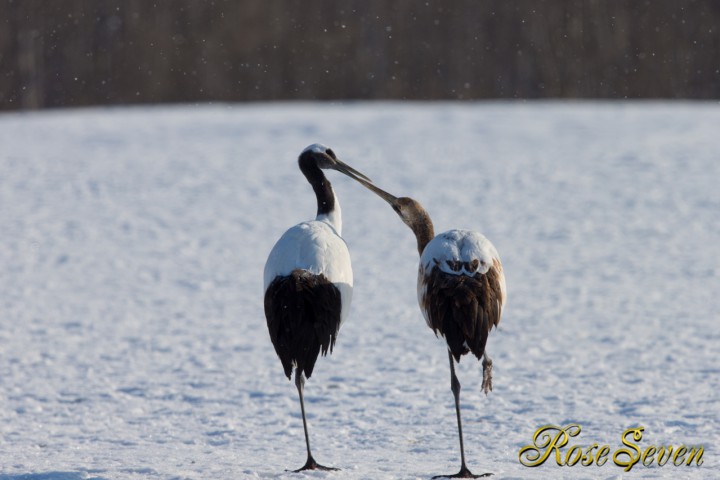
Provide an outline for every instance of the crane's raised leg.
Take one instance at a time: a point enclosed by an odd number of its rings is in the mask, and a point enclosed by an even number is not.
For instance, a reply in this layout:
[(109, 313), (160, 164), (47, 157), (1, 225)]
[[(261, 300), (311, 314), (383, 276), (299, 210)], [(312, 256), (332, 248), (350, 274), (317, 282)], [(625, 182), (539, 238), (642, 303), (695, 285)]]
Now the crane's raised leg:
[(493, 473), (487, 473), (479, 475), (475, 475), (467, 468), (465, 460), (461, 417), (459, 399), (461, 386), (455, 372), (454, 363), (454, 359), (451, 352), (448, 351), (450, 365), (451, 379), (451, 389), (454, 396), (457, 420), (460, 446), (461, 460), (461, 467), (459, 473), (452, 475), (441, 475), (433, 477), (433, 479), (442, 478), (477, 478), (490, 476)]
[(485, 351), (483, 358), (482, 364), (483, 370), (483, 380), (481, 388), (486, 395), (492, 390), (492, 360)]
[(307, 450), (307, 460), (304, 466), (294, 471), (295, 472), (299, 472), (305, 470), (322, 470), (329, 471), (340, 470), (336, 468), (323, 466), (317, 463), (311, 454), (308, 431), (305, 412), (303, 392), (305, 379), (302, 371), (298, 368), (296, 368), (295, 375), (295, 383), (298, 390), (300, 400), (302, 417), (305, 437)]

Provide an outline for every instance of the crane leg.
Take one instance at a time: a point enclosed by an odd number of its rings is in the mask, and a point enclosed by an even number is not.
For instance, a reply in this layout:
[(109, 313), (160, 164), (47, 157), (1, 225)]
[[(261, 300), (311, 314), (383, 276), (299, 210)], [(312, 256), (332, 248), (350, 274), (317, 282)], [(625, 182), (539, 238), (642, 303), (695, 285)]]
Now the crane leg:
[(298, 368), (296, 368), (295, 375), (295, 383), (298, 391), (300, 402), (307, 452), (307, 460), (304, 466), (294, 471), (295, 472), (299, 472), (305, 470), (323, 470), (330, 471), (339, 470), (336, 468), (323, 466), (316, 462), (311, 453), (308, 430), (305, 412), (303, 390), (304, 392), (304, 386), (305, 380), (302, 371)]
[(492, 390), (492, 360), (485, 351), (483, 358), (482, 364), (483, 370), (483, 379), (481, 388), (486, 395)]
[(471, 472), (466, 465), (465, 459), (460, 406), (459, 400), (461, 387), (460, 383), (456, 375), (454, 365), (454, 359), (451, 352), (448, 351), (450, 365), (451, 381), (451, 389), (454, 396), (457, 420), (461, 458), (461, 467), (459, 473), (452, 475), (441, 475), (433, 477), (433, 479), (442, 478), (477, 478), (490, 476), (493, 473), (487, 473), (480, 475), (476, 475)]

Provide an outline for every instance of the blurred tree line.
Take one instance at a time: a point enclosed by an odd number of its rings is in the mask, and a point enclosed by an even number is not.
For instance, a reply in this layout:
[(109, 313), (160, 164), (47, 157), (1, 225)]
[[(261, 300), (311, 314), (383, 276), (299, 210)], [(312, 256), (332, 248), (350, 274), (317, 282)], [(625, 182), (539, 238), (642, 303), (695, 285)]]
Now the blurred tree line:
[(241, 0), (0, 0), (0, 110), (101, 104), (302, 99), (464, 99), (515, 98), (720, 98), (720, 0)]

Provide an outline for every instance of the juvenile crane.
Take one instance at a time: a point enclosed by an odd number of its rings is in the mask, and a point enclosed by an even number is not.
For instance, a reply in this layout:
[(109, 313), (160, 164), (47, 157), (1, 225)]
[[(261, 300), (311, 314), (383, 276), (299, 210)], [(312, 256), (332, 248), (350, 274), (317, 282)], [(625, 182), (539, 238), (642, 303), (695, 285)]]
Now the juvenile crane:
[(451, 377), (451, 390), (454, 396), (460, 446), (461, 468), (457, 474), (433, 477), (476, 478), (492, 474), (475, 475), (466, 467), (459, 399), (461, 387), (455, 372), (454, 362), (459, 362), (462, 355), (470, 352), (482, 361), (483, 371), (482, 389), (486, 394), (492, 390), (492, 362), (485, 349), (490, 330), (499, 324), (506, 297), (505, 279), (501, 262), (495, 247), (481, 234), (473, 231), (453, 229), (435, 236), (433, 224), (429, 215), (418, 201), (407, 197), (398, 198), (361, 179), (357, 180), (386, 201), (415, 234), (420, 259), (417, 288), (419, 305), (427, 324), (436, 333), (444, 337), (447, 343)]
[(341, 324), (347, 317), (352, 297), (353, 279), (349, 251), (341, 235), (342, 226), (340, 205), (331, 185), (320, 169), (334, 169), (366, 184), (370, 180), (362, 174), (339, 160), (331, 149), (321, 144), (313, 144), (303, 150), (298, 159), (300, 169), (312, 187), (317, 198), (317, 214), (315, 220), (301, 223), (287, 230), (277, 242), (270, 253), (264, 269), (264, 306), (270, 338), (288, 379), (295, 368), (295, 383), (299, 395), (307, 453), (306, 464), (295, 472), (310, 469), (337, 470), (317, 463), (311, 453), (303, 395), (305, 379), (310, 377), (319, 354), (326, 355), (328, 351), (332, 352)]

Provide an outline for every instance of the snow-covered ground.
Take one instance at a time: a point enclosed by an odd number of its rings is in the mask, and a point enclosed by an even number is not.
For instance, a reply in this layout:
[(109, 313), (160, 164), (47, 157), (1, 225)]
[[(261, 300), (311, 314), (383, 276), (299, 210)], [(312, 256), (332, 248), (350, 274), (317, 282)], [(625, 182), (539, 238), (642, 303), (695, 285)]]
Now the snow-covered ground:
[[(262, 305), (262, 271), (268, 252), (285, 229), (315, 215), (314, 195), (297, 168), (296, 157), (308, 143), (323, 142), (389, 192), (419, 199), (433, 217), (437, 231), (462, 227), (482, 231), (499, 249), (507, 277), (508, 303), (499, 329), (491, 333), (488, 349), (494, 360), (494, 390), (487, 398), (480, 390), (480, 365), (464, 357), (459, 370), (468, 465), (477, 473), (494, 472), (496, 478), (720, 478), (720, 104), (708, 103), (489, 103), (433, 103), (269, 104), (97, 109), (0, 114), (0, 480), (317, 478), (346, 479), (423, 479), (457, 470), (460, 461), (445, 347), (424, 324), (415, 297), (417, 254), (413, 236), (386, 203), (337, 172), (328, 172), (343, 206), (344, 234), (354, 260), (355, 294), (349, 320), (343, 326), (333, 355), (320, 359), (306, 389), (311, 440), (317, 461), (342, 468), (342, 472), (285, 473), (305, 462), (305, 450), (296, 387), (285, 378), (268, 337)], [(645, 426), (641, 445), (704, 445), (703, 466), (636, 466), (627, 474), (617, 465), (559, 467), (552, 458), (535, 469), (522, 466), (517, 455), (541, 425), (580, 423), (583, 430), (570, 444), (607, 444), (616, 451), (626, 428)]]

